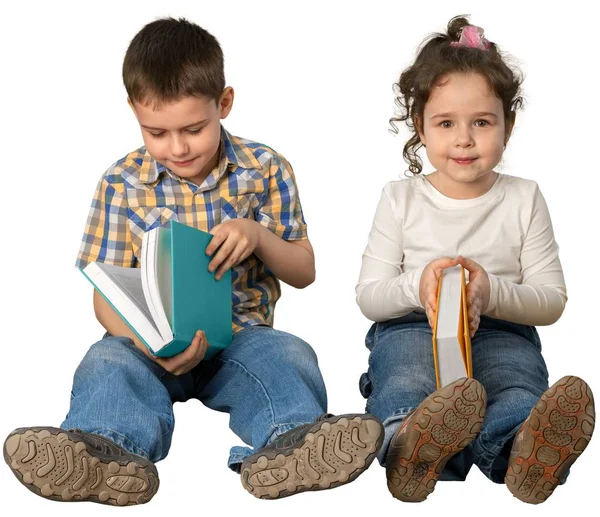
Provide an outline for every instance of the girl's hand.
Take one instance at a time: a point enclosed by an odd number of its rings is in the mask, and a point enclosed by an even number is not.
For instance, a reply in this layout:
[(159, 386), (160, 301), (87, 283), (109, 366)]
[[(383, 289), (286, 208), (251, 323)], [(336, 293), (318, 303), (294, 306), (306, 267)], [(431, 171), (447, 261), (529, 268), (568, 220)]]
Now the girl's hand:
[(470, 335), (473, 337), (479, 326), (480, 320), (480, 316), (488, 307), (490, 295), (490, 283), (488, 274), (482, 266), (472, 260), (459, 256), (457, 259), (459, 264), (469, 271), (469, 282), (466, 287), (467, 305)]
[(188, 372), (196, 366), (204, 357), (209, 346), (209, 344), (203, 331), (197, 331), (189, 347), (177, 355), (167, 358), (161, 358), (152, 356), (152, 359), (166, 370), (176, 376), (182, 375)]
[(253, 220), (245, 218), (236, 218), (217, 225), (210, 231), (213, 237), (206, 249), (206, 255), (212, 255), (218, 247), (219, 250), (209, 263), (209, 272), (217, 271), (215, 277), (218, 281), (227, 270), (245, 260), (259, 246), (261, 230), (263, 229), (260, 224)]
[(448, 257), (444, 257), (432, 261), (423, 270), (420, 281), (419, 291), (420, 303), (424, 306), (429, 323), (432, 329), (435, 321), (435, 310), (437, 302), (437, 295), (440, 276), (445, 268), (457, 266), (458, 260)]

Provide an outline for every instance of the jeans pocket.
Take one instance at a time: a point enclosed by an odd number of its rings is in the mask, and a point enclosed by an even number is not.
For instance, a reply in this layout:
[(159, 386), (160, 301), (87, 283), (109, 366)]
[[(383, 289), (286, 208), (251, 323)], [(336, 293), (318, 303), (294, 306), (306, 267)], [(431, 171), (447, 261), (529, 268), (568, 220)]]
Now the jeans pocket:
[(372, 392), (372, 384), (367, 372), (366, 372), (361, 375), (359, 382), (359, 390), (362, 396), (367, 400)]

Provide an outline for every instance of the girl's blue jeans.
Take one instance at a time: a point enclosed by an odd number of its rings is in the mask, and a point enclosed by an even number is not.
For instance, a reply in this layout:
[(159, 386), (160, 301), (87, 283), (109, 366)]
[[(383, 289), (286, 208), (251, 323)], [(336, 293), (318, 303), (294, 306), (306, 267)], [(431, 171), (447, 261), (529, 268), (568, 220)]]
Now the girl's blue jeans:
[[(440, 477), (441, 480), (464, 480), (474, 463), (493, 482), (503, 482), (513, 437), (548, 386), (548, 374), (545, 362), (541, 354), (541, 344), (536, 328), (481, 316), (480, 326), (472, 340), (473, 376), (485, 387), (487, 394), (487, 412), (481, 431), (468, 447), (450, 459)], [(405, 417), (436, 389), (431, 331), (425, 314), (413, 312), (401, 318), (373, 324), (366, 338), (366, 346), (370, 351), (368, 372), (361, 376), (360, 389), (367, 402), (367, 409), (384, 423), (385, 441), (377, 459), (384, 465), (390, 441)]]
[(196, 398), (211, 409), (229, 413), (231, 430), (252, 448), (235, 446), (231, 450), (228, 465), (237, 472), (243, 459), (287, 431), (299, 425), (312, 422), (326, 411), (327, 402), (326, 391), (315, 353), (309, 345), (293, 335), (264, 326), (251, 326), (235, 334), (229, 347), (213, 360), (203, 362), (186, 374), (175, 377), (142, 353), (129, 338), (106, 336), (90, 348), (75, 373), (69, 413), (61, 425), (62, 429), (79, 429), (109, 438), (123, 448), (156, 462), (167, 456), (174, 427), (173, 403)]

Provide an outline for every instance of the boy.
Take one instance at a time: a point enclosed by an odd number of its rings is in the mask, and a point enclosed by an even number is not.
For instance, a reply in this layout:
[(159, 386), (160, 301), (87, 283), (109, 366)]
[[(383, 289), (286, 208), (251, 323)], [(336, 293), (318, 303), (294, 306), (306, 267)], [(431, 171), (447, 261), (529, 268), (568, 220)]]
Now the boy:
[(187, 350), (166, 360), (151, 356), (143, 344), (98, 293), (94, 291), (94, 310), (107, 335), (90, 349), (75, 373), (70, 410), (61, 428), (21, 428), (10, 434), (4, 445), (4, 457), (18, 479), (34, 493), (55, 500), (85, 500), (116, 505), (147, 503), (158, 490), (158, 474), (153, 463), (167, 456), (173, 430), (173, 402), (196, 398), (212, 409), (229, 412), (232, 431), (254, 448), (233, 447), (228, 466), (240, 473), (243, 486), (256, 497), (276, 498), (304, 491), (334, 487), (356, 479), (374, 460), (383, 438), (381, 423), (372, 415), (326, 415), (326, 391), (313, 349), (299, 338), (272, 328), (274, 306), (280, 295), (279, 279), (300, 289), (314, 281), (314, 255), (308, 237), (292, 169), (284, 158), (268, 147), (229, 135), (219, 123), (230, 113), (235, 92), (225, 85), (222, 50), (214, 37), (188, 20), (167, 18), (148, 24), (134, 37), (124, 58), (123, 77), (130, 105), (140, 125), (145, 145), (117, 162), (102, 176), (93, 200), (77, 262), (80, 269), (94, 260), (127, 267), (138, 267), (142, 236), (146, 231), (174, 220), (208, 231), (214, 236), (205, 252), (212, 256), (209, 269), (218, 279), (232, 267), (233, 341), (215, 360), (201, 362), (209, 344), (200, 328)]

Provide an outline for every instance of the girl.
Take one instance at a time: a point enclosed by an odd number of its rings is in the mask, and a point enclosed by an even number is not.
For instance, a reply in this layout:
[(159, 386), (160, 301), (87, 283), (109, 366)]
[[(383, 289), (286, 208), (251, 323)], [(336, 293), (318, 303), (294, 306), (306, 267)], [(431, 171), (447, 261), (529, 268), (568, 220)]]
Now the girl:
[[(548, 375), (535, 325), (552, 325), (561, 315), (568, 297), (546, 202), (535, 182), (495, 172), (514, 127), (516, 109), (521, 108), (520, 75), (506, 64), (495, 45), (483, 37), (483, 30), (458, 16), (450, 21), (446, 33), (433, 35), (422, 47), (413, 65), (404, 70), (395, 86), (400, 114), (389, 122), (405, 121), (413, 134), (403, 150), (413, 178), (386, 184), (377, 208), (356, 290), (358, 303), (364, 315), (374, 321), (365, 341), (371, 351), (368, 372), (361, 377), (361, 392), (368, 400), (366, 409), (385, 423), (385, 441), (378, 458), (386, 468), (389, 488), (393, 496), (404, 501), (423, 501), (433, 490), (437, 479), (464, 480), (473, 462), (494, 482), (503, 482), (520, 501), (542, 503), (564, 479), (571, 464), (586, 447), (593, 432), (595, 415), (592, 392), (582, 379), (566, 376), (548, 389)], [(467, 297), (474, 379), (462, 379), (436, 391), (431, 341), (438, 281), (443, 269), (460, 264), (468, 271)], [(423, 146), (436, 171), (424, 177), (418, 151)]]

